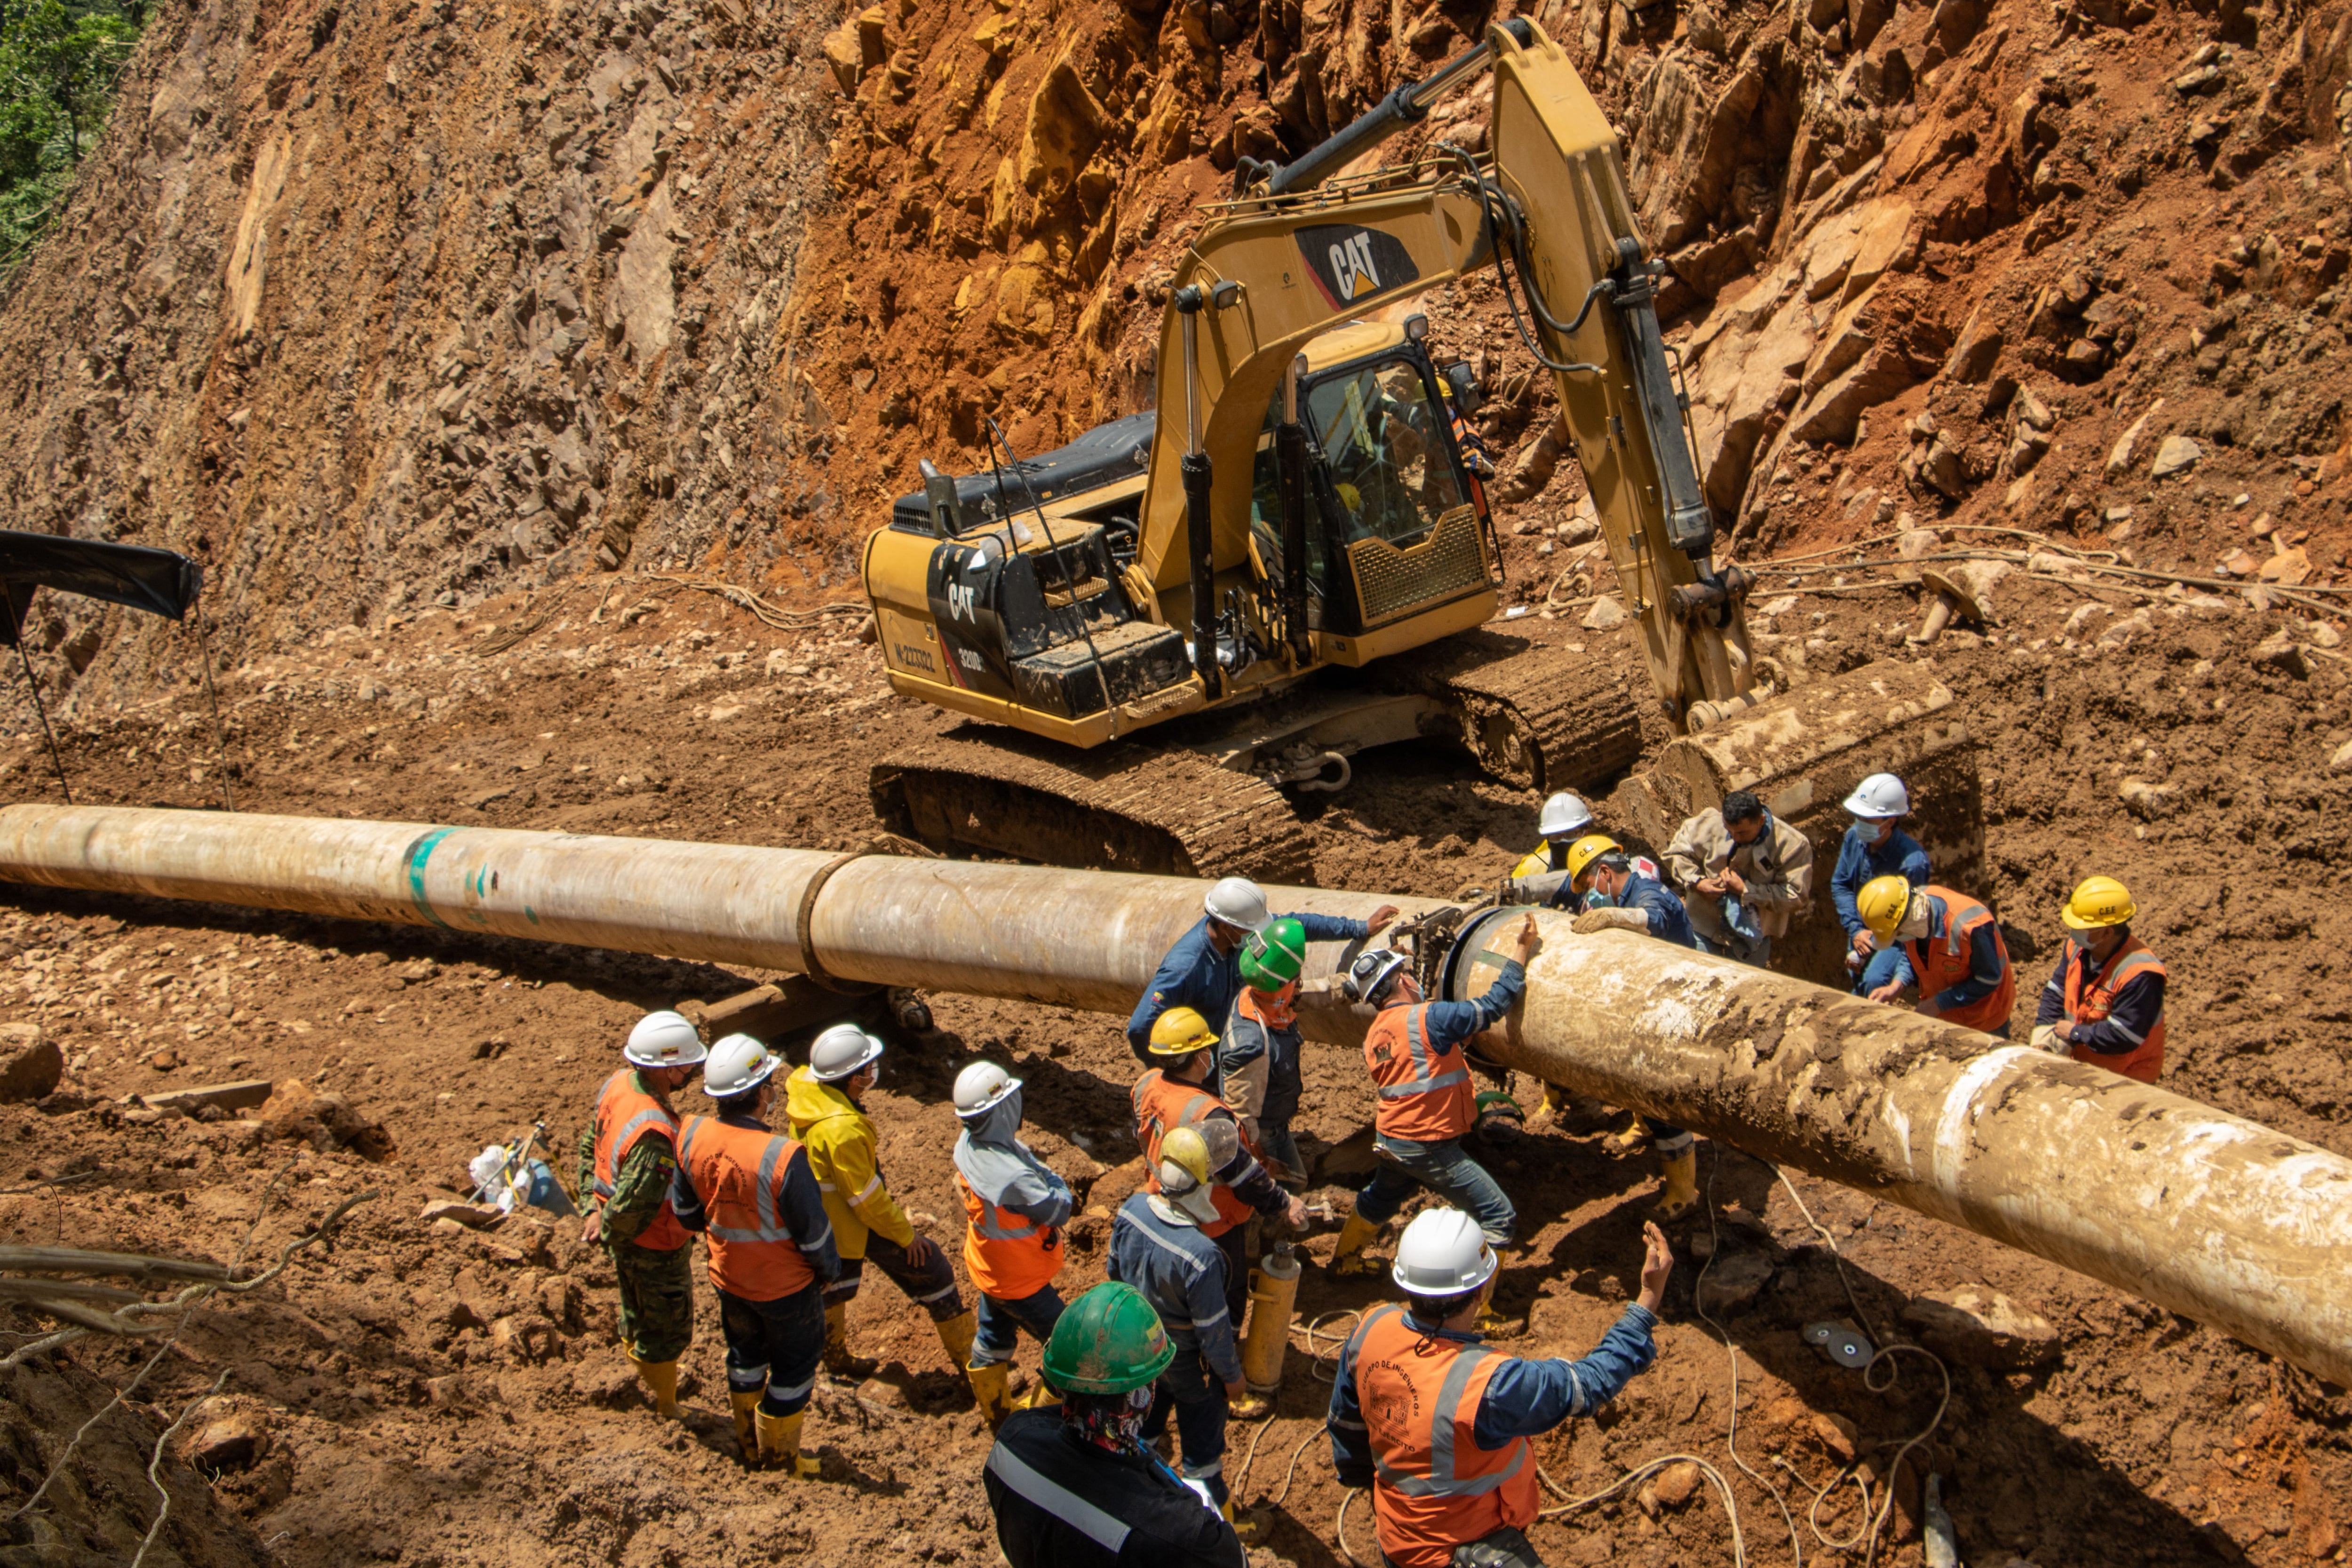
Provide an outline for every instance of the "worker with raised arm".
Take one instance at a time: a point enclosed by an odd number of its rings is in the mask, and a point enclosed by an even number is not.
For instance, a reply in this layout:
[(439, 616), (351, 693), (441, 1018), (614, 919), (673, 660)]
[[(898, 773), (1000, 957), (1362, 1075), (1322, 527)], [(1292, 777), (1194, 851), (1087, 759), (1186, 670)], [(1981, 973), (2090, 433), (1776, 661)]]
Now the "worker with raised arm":
[(1052, 1283), (1064, 1261), (1063, 1230), (1074, 1205), (1071, 1187), (1017, 1137), (1022, 1120), (1021, 1081), (994, 1063), (981, 1059), (961, 1069), (953, 1084), (953, 1100), (963, 1129), (953, 1150), (957, 1186), (963, 1198), (970, 1225), (963, 1251), (966, 1268), (979, 1298), (976, 1337), (967, 1376), (983, 1416), (995, 1427), (1013, 1407), (1006, 1389), (1021, 1329), (1045, 1342), (1065, 1308)]
[(1927, 884), (1932, 868), (1923, 846), (1898, 825), (1912, 810), (1906, 786), (1896, 774), (1876, 773), (1865, 777), (1843, 805), (1853, 822), (1843, 836), (1831, 883), (1832, 901), (1848, 940), (1844, 966), (1855, 977), (1854, 991), (1863, 995), (1884, 986), (1895, 972), (1896, 953), (1891, 945), (1881, 943), (1860, 916), (1857, 901), (1862, 886), (1881, 877), (1900, 876), (1916, 888)]
[[(1591, 835), (1573, 847), (1568, 862), (1576, 893), (1587, 905), (1570, 928), (1580, 936), (1609, 930), (1623, 930), (1695, 951), (1700, 949), (1683, 903), (1662, 884), (1641, 874), (1622, 848), (1612, 840)], [(1695, 1137), (1686, 1131), (1647, 1117), (1637, 1117), (1635, 1125), (1612, 1141), (1629, 1153), (1646, 1141), (1659, 1158), (1664, 1184), (1657, 1211), (1658, 1218), (1671, 1223), (1693, 1213), (1698, 1205)], [(1552, 1105), (1550, 1086), (1547, 1086), (1547, 1109)]]
[(1526, 963), (1537, 944), (1536, 919), (1526, 915), (1491, 987), (1475, 1002), (1424, 1001), (1407, 955), (1387, 949), (1371, 949), (1358, 957), (1344, 985), (1347, 995), (1375, 1009), (1363, 1048), (1376, 1092), (1376, 1167), (1341, 1231), (1330, 1267), (1341, 1275), (1370, 1271), (1362, 1249), (1418, 1188), (1425, 1188), (1476, 1216), (1489, 1243), (1503, 1247), (1514, 1240), (1517, 1211), (1492, 1175), (1463, 1149), (1460, 1141), (1473, 1127), (1476, 1112), (1463, 1044), (1506, 1016), (1523, 994)]
[[(1272, 921), (1264, 893), (1255, 883), (1235, 876), (1215, 883), (1204, 899), (1204, 917), (1180, 937), (1164, 958), (1129, 1018), (1126, 1033), (1136, 1058), (1149, 1065), (1151, 1026), (1160, 1014), (1174, 1006), (1190, 1006), (1221, 1032), (1240, 986), (1238, 954), (1250, 935), (1265, 929)], [(1400, 912), (1394, 906), (1381, 905), (1368, 921), (1297, 912), (1282, 918), (1297, 921), (1309, 942), (1349, 942), (1367, 939), (1382, 930)]]
[(1012, 1415), (999, 1429), (982, 1475), (1000, 1552), (1009, 1568), (1244, 1568), (1245, 1555), (1233, 1527), (1206, 1500), (1204, 1489), (1181, 1482), (1142, 1439), (1159, 1379), (1175, 1359), (1177, 1350), (1150, 1304), (1131, 1286), (1106, 1281), (1079, 1295), (1060, 1317), (1044, 1350), (1044, 1377), (1060, 1394), (1059, 1409), (1027, 1409)]
[(803, 1423), (824, 1344), (822, 1289), (841, 1273), (830, 1222), (805, 1151), (793, 1138), (770, 1131), (768, 1118), (777, 1095), (774, 1075), (782, 1061), (751, 1036), (735, 1033), (714, 1044), (706, 1065), (704, 1092), (716, 1102), (716, 1115), (690, 1117), (683, 1126), (671, 1203), (686, 1230), (705, 1234), (710, 1279), (719, 1295), (728, 1380), (738, 1440), (745, 1458), (803, 1477), (816, 1474), (817, 1463), (801, 1457)]
[(846, 1310), (860, 1289), (864, 1266), (869, 1260), (910, 1300), (928, 1312), (958, 1373), (968, 1373), (976, 1315), (963, 1306), (951, 1264), (937, 1243), (919, 1235), (885, 1184), (877, 1158), (876, 1129), (863, 1111), (863, 1099), (880, 1079), (884, 1042), (853, 1023), (825, 1028), (811, 1044), (808, 1064), (794, 1070), (786, 1083), (787, 1111), (818, 1182), (842, 1263), (841, 1276), (824, 1292), (825, 1331), (824, 1364), (834, 1376), (860, 1381), (878, 1370), (876, 1361), (852, 1353), (846, 1342)]
[(1906, 990), (1917, 991), (1916, 1012), (2007, 1039), (2015, 995), (2015, 977), (1997, 921), (1987, 906), (1965, 895), (1932, 883), (1915, 889), (1900, 875), (1883, 877), (1865, 884), (1857, 897), (1857, 909), (1874, 935), (1896, 949), (1895, 973), (1869, 994), (1871, 1000), (1892, 1004)]
[(1664, 854), (1668, 879), (1685, 903), (1696, 933), (1706, 949), (1759, 967), (1769, 965), (1772, 942), (1807, 906), (1811, 896), (1812, 847), (1805, 835), (1777, 817), (1749, 791), (1727, 794), (1720, 805), (1696, 813), (1682, 823)]
[(1242, 983), (1217, 1047), (1216, 1074), (1222, 1098), (1242, 1120), (1244, 1131), (1278, 1182), (1293, 1186), (1303, 1185), (1307, 1174), (1291, 1130), (1303, 1088), (1302, 1039), (1297, 1024), (1296, 1005), (1306, 945), (1305, 931), (1298, 921), (1285, 916), (1251, 937), (1241, 951), (1236, 968)]
[(1162, 1141), (1175, 1128), (1194, 1127), (1209, 1137), (1217, 1160), (1212, 1168), (1213, 1213), (1202, 1224), (1202, 1233), (1227, 1254), (1230, 1309), (1237, 1322), (1246, 1310), (1247, 1266), (1245, 1224), (1253, 1212), (1285, 1222), (1292, 1230), (1303, 1231), (1307, 1218), (1304, 1203), (1276, 1184), (1246, 1139), (1239, 1117), (1208, 1085), (1218, 1037), (1195, 1010), (1178, 1006), (1161, 1015), (1154, 1024), (1150, 1048), (1155, 1067), (1142, 1074), (1131, 1091), (1135, 1139), (1145, 1162), (1146, 1189), (1156, 1192)]
[(1153, 1405), (1141, 1433), (1145, 1441), (1156, 1443), (1173, 1412), (1181, 1445), (1181, 1477), (1202, 1489), (1230, 1519), (1229, 1492), (1222, 1472), (1228, 1414), (1248, 1399), (1239, 1352), (1240, 1321), (1229, 1308), (1229, 1257), (1205, 1228), (1219, 1218), (1209, 1146), (1199, 1127), (1171, 1128), (1149, 1163), (1153, 1190), (1134, 1193), (1122, 1205), (1114, 1223), (1107, 1269), (1109, 1279), (1131, 1285), (1153, 1306), (1177, 1352), (1158, 1381)]
[(1342, 1486), (1370, 1489), (1380, 1552), (1392, 1568), (1542, 1568), (1524, 1532), (1540, 1511), (1540, 1491), (1531, 1441), (1570, 1419), (1594, 1415), (1656, 1357), (1654, 1335), (1673, 1260), (1666, 1239), (1655, 1225), (1646, 1225), (1638, 1296), (1591, 1352), (1579, 1360), (1514, 1358), (1482, 1344), (1477, 1326), (1499, 1265), (1475, 1221), (1454, 1209), (1437, 1208), (1417, 1215), (1402, 1237), (1391, 1276), (1406, 1300), (1369, 1311), (1340, 1353), (1327, 1422), (1335, 1466)]
[(591, 1195), (583, 1230), (583, 1241), (604, 1244), (613, 1262), (619, 1295), (619, 1324), (625, 1354), (665, 1418), (677, 1418), (678, 1362), (692, 1342), (691, 1240), (670, 1204), (679, 1119), (670, 1098), (694, 1078), (707, 1054), (695, 1025), (675, 1011), (649, 1013), (633, 1027), (623, 1050), (625, 1064), (604, 1082), (580, 1145), (580, 1189)]
[(2151, 1084), (2157, 1081), (2162, 1068), (2165, 1034), (2163, 1013), (2168, 977), (2166, 967), (2131, 931), (2137, 904), (2125, 885), (2111, 877), (2095, 876), (2078, 885), (2061, 914), (2069, 936), (2053, 975), (2041, 995), (2031, 1043)]

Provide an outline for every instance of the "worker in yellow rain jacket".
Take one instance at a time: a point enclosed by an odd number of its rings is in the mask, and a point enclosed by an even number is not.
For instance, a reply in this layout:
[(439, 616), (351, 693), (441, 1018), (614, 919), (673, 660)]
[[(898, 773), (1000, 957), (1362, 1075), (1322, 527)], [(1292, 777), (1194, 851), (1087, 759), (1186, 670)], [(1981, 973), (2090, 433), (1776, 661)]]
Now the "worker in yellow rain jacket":
[(835, 1376), (862, 1381), (878, 1370), (876, 1361), (851, 1353), (845, 1337), (846, 1307), (859, 1291), (864, 1264), (869, 1260), (931, 1318), (958, 1373), (966, 1373), (975, 1329), (975, 1315), (963, 1305), (951, 1264), (939, 1245), (919, 1234), (885, 1184), (877, 1162), (876, 1129), (862, 1110), (862, 1100), (879, 1079), (884, 1042), (852, 1023), (826, 1028), (812, 1042), (809, 1063), (793, 1072), (787, 1083), (787, 1113), (816, 1177), (842, 1263), (841, 1274), (824, 1292), (825, 1330), (824, 1367)]

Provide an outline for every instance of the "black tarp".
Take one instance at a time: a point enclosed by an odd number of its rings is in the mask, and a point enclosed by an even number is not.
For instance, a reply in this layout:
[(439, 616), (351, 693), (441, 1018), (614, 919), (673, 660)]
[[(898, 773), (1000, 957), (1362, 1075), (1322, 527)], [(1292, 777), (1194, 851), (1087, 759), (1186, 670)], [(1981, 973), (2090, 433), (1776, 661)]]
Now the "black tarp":
[(80, 540), (43, 533), (0, 530), (0, 589), (5, 589), (9, 613), (0, 626), (0, 646), (14, 646), (36, 589), (44, 586), (181, 620), (194, 605), (202, 588), (202, 565), (175, 552), (155, 548)]

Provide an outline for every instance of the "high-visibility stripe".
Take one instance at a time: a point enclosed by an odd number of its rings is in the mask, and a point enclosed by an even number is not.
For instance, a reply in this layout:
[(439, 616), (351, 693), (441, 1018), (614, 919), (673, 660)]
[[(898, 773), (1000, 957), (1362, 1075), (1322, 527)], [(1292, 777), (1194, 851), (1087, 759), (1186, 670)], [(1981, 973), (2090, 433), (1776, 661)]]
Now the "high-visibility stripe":
[(992, 1450), (985, 1467), (1013, 1492), (1088, 1537), (1106, 1551), (1116, 1553), (1121, 1551), (1131, 1531), (1130, 1526), (1037, 1471), (1000, 1442)]
[(1456, 1425), (1455, 1415), (1470, 1379), (1480, 1362), (1499, 1352), (1483, 1345), (1465, 1344), (1449, 1367), (1439, 1394), (1431, 1428), (1431, 1476), (1419, 1478), (1393, 1469), (1375, 1453), (1375, 1465), (1385, 1480), (1408, 1496), (1475, 1497), (1492, 1492), (1516, 1475), (1527, 1459), (1527, 1444), (1517, 1444), (1509, 1462), (1500, 1468), (1465, 1481), (1458, 1476), (1454, 1450)]
[(1378, 1096), (1384, 1099), (1401, 1099), (1445, 1088), (1467, 1080), (1467, 1068), (1457, 1068), (1433, 1078), (1430, 1074), (1429, 1052), (1423, 1026), (1426, 1005), (1411, 1007), (1406, 1019), (1407, 1037), (1414, 1065), (1415, 1078), (1407, 1083), (1378, 1087)]

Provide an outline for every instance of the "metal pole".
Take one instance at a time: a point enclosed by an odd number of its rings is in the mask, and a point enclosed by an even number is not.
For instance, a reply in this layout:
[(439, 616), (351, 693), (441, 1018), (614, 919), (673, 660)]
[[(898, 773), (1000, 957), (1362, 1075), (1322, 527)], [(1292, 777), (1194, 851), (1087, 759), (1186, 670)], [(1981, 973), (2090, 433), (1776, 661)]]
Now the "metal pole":
[(61, 753), (48, 719), (26, 647), (24, 625), (16, 616), (14, 603), (0, 593), (0, 600), (5, 600), (20, 663), (66, 803), (72, 804), (69, 785), (62, 762)]
[[(1538, 913), (1542, 933), (1522, 1006), (1482, 1043), (1496, 1059), (2029, 1251), (2229, 1332), (2335, 1384), (2352, 1379), (2352, 1160), (2147, 1085), (1806, 983), (1619, 931), (1576, 937), (1566, 916)], [(1170, 944), (1198, 917), (1201, 884), (1188, 879), (938, 860), (471, 828), (120, 808), (21, 805), (0, 810), (0, 878), (46, 885), (215, 901), (509, 935), (906, 985), (1125, 1015)], [(1446, 964), (1444, 988), (1456, 996), (1484, 989), (1495, 971), (1479, 958), (1525, 910), (1474, 921)], [(1268, 889), (1272, 907), (1360, 917), (1386, 900), (1418, 915), (1432, 900), (1300, 889)], [(1360, 1045), (1364, 1021), (1326, 992), (1303, 994), (1300, 1024), (1312, 1039)], [(1351, 955), (1339, 943), (1309, 948), (1308, 979), (1328, 976)]]
[(200, 607), (196, 613), (196, 627), (200, 647), (200, 662), (220, 762), (222, 786), (226, 811), (236, 811), (230, 777), (231, 766), (226, 748), (225, 729), (221, 720), (214, 681), (205, 619)]

